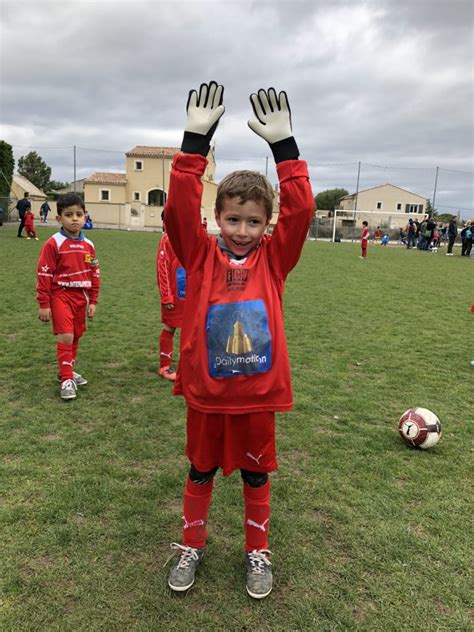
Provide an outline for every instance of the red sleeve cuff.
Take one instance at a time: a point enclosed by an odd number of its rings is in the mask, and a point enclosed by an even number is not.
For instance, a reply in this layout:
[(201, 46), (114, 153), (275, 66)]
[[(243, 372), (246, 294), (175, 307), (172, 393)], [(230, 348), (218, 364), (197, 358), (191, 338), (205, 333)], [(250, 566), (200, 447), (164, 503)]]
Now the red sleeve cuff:
[(309, 175), (306, 161), (302, 160), (287, 160), (276, 165), (276, 167), (280, 183), (284, 182), (287, 180), (297, 177), (302, 177), (309, 178)]

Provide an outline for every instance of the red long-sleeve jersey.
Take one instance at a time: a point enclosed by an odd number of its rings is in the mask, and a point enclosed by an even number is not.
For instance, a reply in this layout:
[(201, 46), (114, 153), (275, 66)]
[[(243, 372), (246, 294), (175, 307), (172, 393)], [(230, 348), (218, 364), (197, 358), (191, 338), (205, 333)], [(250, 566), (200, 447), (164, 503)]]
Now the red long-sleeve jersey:
[(34, 214), (30, 211), (26, 211), (24, 217), (24, 225), (26, 230), (34, 230)]
[(187, 275), (187, 289), (181, 336), (181, 352), (174, 394), (183, 394), (189, 407), (205, 413), (241, 414), (254, 412), (291, 410), (293, 405), (289, 362), (284, 330), (282, 302), (286, 277), (298, 261), (314, 211), (314, 203), (306, 163), (302, 161), (286, 161), (277, 165), (280, 184), (280, 213), (278, 221), (271, 236), (264, 235), (260, 245), (242, 262), (231, 260), (219, 248), (215, 237), (207, 235), (201, 224), (200, 207), (203, 186), (201, 181), (207, 162), (201, 155), (175, 155), (171, 173), (169, 193), (165, 213), (167, 232), (176, 254), (185, 267)]
[(159, 244), (156, 260), (156, 264), (157, 282), (162, 306), (171, 304), (175, 305), (173, 309), (162, 309), (162, 319), (168, 324), (172, 326), (181, 327), (186, 293), (186, 274), (184, 269), (181, 265), (172, 247), (167, 234), (164, 234)]
[(37, 273), (37, 300), (41, 308), (49, 308), (51, 295), (62, 288), (79, 289), (85, 290), (89, 296), (90, 304), (97, 304), (100, 284), (100, 268), (93, 243), (82, 235), (76, 239), (70, 238), (60, 230), (47, 240), (42, 248), (38, 262)]

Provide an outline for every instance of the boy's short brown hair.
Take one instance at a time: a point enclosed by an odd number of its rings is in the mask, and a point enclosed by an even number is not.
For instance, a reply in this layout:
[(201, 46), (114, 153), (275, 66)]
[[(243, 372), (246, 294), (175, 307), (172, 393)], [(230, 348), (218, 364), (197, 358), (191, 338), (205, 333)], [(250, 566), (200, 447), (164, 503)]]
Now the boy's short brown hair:
[(239, 204), (243, 204), (248, 201), (252, 201), (263, 204), (266, 214), (267, 220), (271, 220), (273, 211), (273, 205), (274, 193), (271, 185), (268, 179), (264, 176), (255, 171), (243, 170), (239, 170), (229, 174), (222, 179), (218, 186), (215, 206), (217, 215), (222, 212), (224, 204), (226, 198), (232, 198), (236, 197), (240, 198)]
[(80, 195), (71, 192), (59, 195), (57, 202), (57, 215), (62, 215), (63, 210), (68, 207), (76, 205), (80, 207), (85, 211), (85, 206), (84, 199)]

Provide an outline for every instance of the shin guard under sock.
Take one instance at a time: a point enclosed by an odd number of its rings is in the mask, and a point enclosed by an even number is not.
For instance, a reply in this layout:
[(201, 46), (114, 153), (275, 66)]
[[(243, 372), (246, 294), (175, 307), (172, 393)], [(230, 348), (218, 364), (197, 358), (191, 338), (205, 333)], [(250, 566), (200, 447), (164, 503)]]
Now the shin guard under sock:
[(270, 515), (270, 481), (268, 480), (263, 486), (255, 488), (243, 483), (243, 489), (245, 504), (245, 537), (246, 541), (245, 546), (247, 552), (255, 550), (268, 549), (268, 535)]
[(184, 497), (184, 508), (182, 541), (183, 545), (190, 546), (194, 548), (204, 548), (206, 543), (208, 511), (211, 502), (213, 487), (213, 480), (203, 484), (199, 484), (192, 482), (188, 475)]
[(73, 379), (73, 344), (66, 344), (58, 342), (57, 345), (57, 355), (59, 371), (60, 378), (62, 382), (69, 379)]
[(172, 362), (173, 346), (173, 341), (174, 333), (163, 329), (160, 335), (159, 344), (160, 368), (171, 366)]

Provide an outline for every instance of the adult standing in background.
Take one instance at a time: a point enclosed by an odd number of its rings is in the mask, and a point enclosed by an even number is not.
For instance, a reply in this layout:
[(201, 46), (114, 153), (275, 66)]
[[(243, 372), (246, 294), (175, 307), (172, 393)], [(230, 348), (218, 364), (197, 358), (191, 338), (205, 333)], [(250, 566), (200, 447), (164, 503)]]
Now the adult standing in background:
[(448, 250), (445, 256), (453, 256), (452, 249), (457, 236), (457, 220), (456, 216), (452, 216), (451, 221), (449, 222), (447, 234), (448, 236)]
[(17, 237), (22, 239), (22, 231), (25, 225), (25, 214), (27, 210), (31, 210), (31, 202), (28, 198), (30, 192), (24, 192), (24, 198), (18, 201), (16, 205), (18, 212), (20, 220), (20, 225), (19, 225)]
[(51, 210), (51, 209), (47, 201), (45, 201), (42, 205), (40, 209), (40, 214), (41, 220), (43, 223), (47, 223), (47, 218), (48, 214)]

